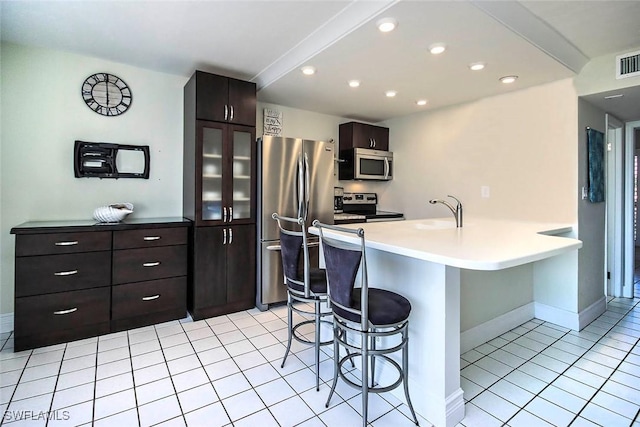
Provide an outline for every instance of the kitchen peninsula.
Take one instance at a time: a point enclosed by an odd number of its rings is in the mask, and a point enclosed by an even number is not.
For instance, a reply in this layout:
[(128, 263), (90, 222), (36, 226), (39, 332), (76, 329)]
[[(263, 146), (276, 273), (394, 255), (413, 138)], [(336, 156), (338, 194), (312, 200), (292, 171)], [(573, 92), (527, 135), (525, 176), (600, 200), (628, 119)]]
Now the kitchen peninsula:
[[(414, 406), (418, 413), (437, 426), (454, 426), (464, 418), (463, 392), (460, 386), (460, 343), (461, 269), (499, 271), (531, 263), (545, 274), (539, 274), (540, 280), (562, 284), (567, 265), (560, 262), (546, 263), (582, 248), (582, 241), (565, 236), (573, 230), (571, 225), (481, 219), (471, 217), (462, 228), (456, 228), (453, 218), (402, 221), (387, 223), (355, 224), (345, 226), (351, 228), (363, 228), (365, 232), (369, 286), (384, 288), (400, 293), (412, 302), (409, 332), (409, 385)], [(324, 235), (344, 242), (357, 243), (355, 238), (327, 230)], [(382, 367), (380, 374), (382, 383), (388, 370)], [(311, 228), (310, 232), (317, 235), (317, 229)]]

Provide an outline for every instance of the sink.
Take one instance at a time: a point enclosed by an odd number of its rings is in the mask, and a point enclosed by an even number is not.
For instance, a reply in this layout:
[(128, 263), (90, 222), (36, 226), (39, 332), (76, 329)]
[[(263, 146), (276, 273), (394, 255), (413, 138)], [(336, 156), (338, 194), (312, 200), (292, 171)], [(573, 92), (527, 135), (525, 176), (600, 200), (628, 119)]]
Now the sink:
[(433, 219), (435, 220), (423, 220), (413, 226), (417, 229), (424, 229), (428, 230), (441, 229), (445, 229), (456, 228), (455, 221), (441, 220)]

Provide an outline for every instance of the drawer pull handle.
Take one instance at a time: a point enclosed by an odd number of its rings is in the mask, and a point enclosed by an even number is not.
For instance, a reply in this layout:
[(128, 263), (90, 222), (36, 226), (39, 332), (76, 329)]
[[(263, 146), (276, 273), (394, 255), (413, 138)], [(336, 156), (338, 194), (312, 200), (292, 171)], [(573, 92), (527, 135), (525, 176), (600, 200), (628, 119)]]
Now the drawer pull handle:
[(143, 267), (153, 267), (157, 266), (161, 264), (160, 262), (148, 262), (146, 263), (142, 263)]
[(143, 297), (142, 298), (143, 301), (149, 301), (157, 299), (160, 297), (160, 294), (157, 294), (155, 295)]
[(161, 238), (161, 236), (146, 236), (142, 238), (144, 239), (142, 240), (147, 241), (153, 241), (160, 240)]
[(54, 275), (57, 276), (67, 276), (74, 275), (78, 273), (78, 270), (69, 270), (71, 271), (66, 271), (54, 272)]
[(54, 311), (53, 314), (56, 315), (64, 315), (72, 313), (76, 311), (77, 311), (77, 307), (75, 308), (68, 309), (66, 310)]
[(55, 246), (70, 246), (77, 245), (78, 243), (78, 241), (63, 241), (61, 242), (55, 242)]

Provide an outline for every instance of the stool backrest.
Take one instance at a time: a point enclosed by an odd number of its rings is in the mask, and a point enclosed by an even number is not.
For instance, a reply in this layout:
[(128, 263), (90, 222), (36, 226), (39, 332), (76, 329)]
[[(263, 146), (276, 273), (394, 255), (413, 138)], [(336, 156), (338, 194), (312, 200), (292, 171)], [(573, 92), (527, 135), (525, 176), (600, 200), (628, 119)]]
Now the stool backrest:
[[(308, 298), (311, 292), (310, 287), (309, 267), (310, 266), (307, 235), (302, 217), (298, 218), (293, 218), (281, 216), (276, 213), (272, 213), (272, 218), (277, 221), (280, 232), (280, 240), (282, 263), (284, 280), (290, 291), (300, 294), (300, 292), (291, 288), (291, 284), (293, 284), (304, 287), (304, 296)], [(299, 272), (299, 264), (301, 253), (303, 257), (303, 271)], [(299, 228), (300, 231), (294, 230), (291, 228)], [(284, 224), (289, 224), (286, 228)]]
[[(368, 315), (368, 287), (364, 232), (362, 228), (354, 229), (324, 224), (316, 220), (312, 225), (318, 229), (323, 250), (328, 284), (328, 297), (331, 304), (341, 310), (355, 314), (360, 317), (361, 331), (369, 328)], [(345, 243), (329, 237), (325, 234), (326, 230), (355, 235), (358, 243), (353, 244)], [(357, 272), (360, 270), (361, 303), (359, 308), (353, 308), (353, 291), (356, 286)]]

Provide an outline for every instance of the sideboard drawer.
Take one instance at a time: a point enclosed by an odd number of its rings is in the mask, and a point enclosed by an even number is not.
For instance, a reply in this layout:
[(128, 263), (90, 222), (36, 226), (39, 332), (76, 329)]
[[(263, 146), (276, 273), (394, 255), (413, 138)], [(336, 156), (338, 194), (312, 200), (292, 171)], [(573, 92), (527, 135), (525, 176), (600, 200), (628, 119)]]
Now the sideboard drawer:
[(114, 250), (123, 249), (138, 248), (177, 245), (186, 245), (188, 240), (187, 229), (184, 227), (175, 227), (173, 228), (159, 228), (115, 231), (113, 237), (113, 246)]
[(58, 255), (50, 255), (27, 257), (18, 257), (15, 261), (16, 270), (15, 289), (15, 296), (19, 297), (68, 291), (106, 286), (111, 285), (111, 251)]
[(114, 286), (112, 294), (112, 319), (117, 320), (170, 310), (181, 309), (186, 316), (186, 277), (178, 277), (176, 278), (164, 279), (135, 283)]
[(177, 246), (169, 246), (150, 248), (119, 250), (113, 251), (113, 284), (119, 284), (143, 281), (187, 275), (187, 245), (179, 245)]
[(110, 316), (110, 287), (92, 289), (26, 297), (16, 298), (15, 315), (16, 335), (31, 335), (36, 333), (40, 334), (61, 329), (71, 329), (80, 327), (85, 325), (109, 322)]
[(75, 253), (99, 251), (107, 251), (111, 250), (111, 231), (101, 231), (99, 232), (80, 232), (58, 233), (28, 234), (21, 234), (16, 236), (16, 256), (31, 256), (36, 255), (59, 254)]

